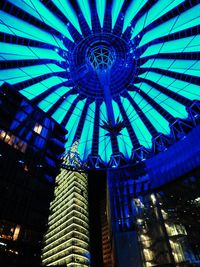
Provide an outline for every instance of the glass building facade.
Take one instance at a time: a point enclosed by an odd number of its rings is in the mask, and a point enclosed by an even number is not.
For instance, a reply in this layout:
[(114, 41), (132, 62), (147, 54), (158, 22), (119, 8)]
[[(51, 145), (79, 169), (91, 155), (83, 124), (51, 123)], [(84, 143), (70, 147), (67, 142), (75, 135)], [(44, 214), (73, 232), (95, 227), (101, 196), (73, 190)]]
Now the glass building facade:
[[(50, 205), (50, 214), (48, 220), (48, 230), (44, 237), (44, 247), (42, 251), (42, 262), (44, 266), (59, 266), (59, 265), (76, 267), (81, 266), (90, 266), (89, 237), (88, 190), (88, 178), (86, 173), (68, 169), (69, 167), (69, 158), (66, 158), (62, 166), (60, 174), (56, 177), (56, 185), (54, 193), (54, 198)], [(74, 157), (74, 146), (70, 153), (70, 157)]]
[(45, 113), (31, 105), (31, 103), (17, 92), (10, 86), (4, 85), (0, 87), (0, 266), (37, 266), (40, 262), (40, 258), (43, 235), (46, 228), (47, 219), (49, 211), (49, 204), (53, 195), (54, 187), (54, 178), (59, 173), (60, 157), (64, 150), (64, 146), (66, 131), (50, 118), (46, 117)]

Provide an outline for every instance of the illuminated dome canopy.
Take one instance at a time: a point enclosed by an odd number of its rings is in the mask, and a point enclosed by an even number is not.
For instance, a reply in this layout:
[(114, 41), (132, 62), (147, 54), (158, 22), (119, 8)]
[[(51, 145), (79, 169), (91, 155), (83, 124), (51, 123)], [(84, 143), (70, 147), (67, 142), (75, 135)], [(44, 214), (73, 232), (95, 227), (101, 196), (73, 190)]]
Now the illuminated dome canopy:
[(200, 80), (200, 63), (199, 59), (200, 43), (200, 6), (199, 1), (169, 0), (127, 0), (78, 0), (74, 1), (64, 0), (9, 0), (1, 2), (0, 18), (1, 42), (0, 47), (1, 67), (0, 74), (1, 84), (8, 83), (62, 125), (68, 130), (68, 140), (66, 144), (67, 151), (75, 141), (79, 140), (78, 150), (80, 154), (80, 158), (90, 166), (98, 168), (108, 166), (116, 167), (130, 162), (139, 161), (164, 150), (173, 143), (185, 136), (199, 120)]

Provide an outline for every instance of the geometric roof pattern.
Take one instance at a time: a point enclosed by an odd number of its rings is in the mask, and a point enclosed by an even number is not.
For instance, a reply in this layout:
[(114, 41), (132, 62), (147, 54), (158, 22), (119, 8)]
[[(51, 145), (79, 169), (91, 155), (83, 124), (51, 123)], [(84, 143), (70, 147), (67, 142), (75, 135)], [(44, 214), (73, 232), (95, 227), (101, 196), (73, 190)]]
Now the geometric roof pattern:
[[(84, 162), (89, 162), (95, 167), (111, 165), (116, 166), (123, 162), (127, 162), (137, 155), (140, 160), (146, 155), (159, 152), (165, 149), (178, 139), (182, 138), (195, 124), (198, 116), (200, 95), (200, 6), (199, 1), (167, 0), (127, 0), (78, 0), (74, 1), (64, 0), (41, 1), (37, 0), (7, 0), (0, 3), (0, 43), (0, 84), (9, 83), (18, 91), (68, 130), (68, 140), (66, 144), (67, 151), (75, 141), (79, 140), (78, 150), (81, 158)], [(118, 121), (123, 121), (124, 127), (116, 134), (110, 134), (106, 127), (101, 127), (103, 122), (110, 122), (114, 128)], [(102, 67), (97, 69), (92, 64), (100, 63)], [(109, 70), (105, 71), (105, 59), (109, 66)], [(97, 59), (93, 56), (98, 51)]]

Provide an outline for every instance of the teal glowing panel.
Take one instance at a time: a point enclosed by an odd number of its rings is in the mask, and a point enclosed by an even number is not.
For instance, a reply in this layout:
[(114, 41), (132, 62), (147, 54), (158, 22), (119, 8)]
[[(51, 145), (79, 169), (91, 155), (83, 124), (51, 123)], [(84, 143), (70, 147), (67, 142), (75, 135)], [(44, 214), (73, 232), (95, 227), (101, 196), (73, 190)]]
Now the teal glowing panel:
[[(128, 158), (131, 156), (132, 150), (132, 143), (129, 134), (127, 130), (127, 128), (124, 128), (117, 137), (120, 152), (122, 152), (125, 157)], [(115, 120), (116, 122), (119, 117), (120, 122), (121, 121), (123, 120), (118, 104), (114, 101), (112, 101), (112, 104), (114, 111)], [(122, 101), (124, 100), (121, 97)]]
[(71, 104), (77, 96), (78, 95), (71, 95), (67, 97), (58, 108), (53, 114), (52, 117), (59, 123), (61, 123), (65, 116)]
[(126, 158), (130, 158), (131, 156), (132, 151), (133, 147), (127, 128), (123, 128), (125, 129), (122, 129), (119, 136), (117, 136), (119, 147), (120, 153), (121, 151)]
[[(76, 138), (75, 135), (82, 112), (83, 109), (86, 101), (86, 99), (85, 99), (83, 100), (82, 100), (77, 103), (75, 108), (74, 111), (70, 117), (69, 121), (67, 123), (65, 128), (68, 130), (68, 139), (65, 146), (67, 151), (68, 150), (69, 150), (73, 143), (74, 138)], [(71, 95), (70, 97), (70, 101), (69, 99), (67, 99), (66, 104), (70, 107), (73, 101), (76, 97), (75, 95)], [(67, 109), (65, 106), (65, 110), (67, 111)]]
[(144, 34), (139, 45), (140, 46), (142, 46), (147, 43), (153, 40), (161, 37), (167, 35), (181, 31), (198, 25), (200, 24), (200, 4), (196, 6), (195, 6), (179, 15), (179, 16), (173, 18), (163, 23)]
[(132, 0), (127, 10), (126, 11), (124, 18), (123, 31), (124, 33), (125, 31), (130, 24), (134, 18), (135, 16), (141, 8), (145, 5), (148, 0)]
[(149, 72), (139, 76), (141, 77), (154, 82), (174, 92), (187, 98), (191, 100), (196, 100), (194, 99), (200, 100), (200, 86), (180, 80), (170, 77), (156, 73), (152, 72)]
[(0, 81), (4, 81), (11, 84), (15, 84), (33, 78), (46, 74), (52, 73), (55, 72), (59, 72), (66, 71), (54, 64), (47, 64), (45, 65), (40, 65), (25, 67), (23, 67), (19, 69), (18, 68), (12, 69), (0, 70)]
[(160, 92), (154, 88), (144, 82), (142, 83), (135, 84), (135, 86), (142, 90), (145, 93), (149, 96), (160, 105), (165, 109), (173, 116), (176, 118), (185, 118), (185, 120), (188, 116), (188, 114), (186, 110), (186, 107), (173, 99)]
[(80, 158), (84, 161), (86, 160), (88, 156), (91, 152), (93, 136), (94, 125), (95, 107), (95, 102), (89, 105), (89, 106), (85, 120), (83, 129), (79, 142), (78, 149), (80, 156)]
[(102, 29), (103, 27), (104, 22), (105, 10), (106, 4), (106, 0), (96, 0), (96, 6), (97, 12), (99, 19), (101, 27)]
[(18, 0), (18, 1), (11, 0), (8, 1), (15, 5), (16, 5), (22, 9), (38, 19), (39, 20), (43, 22), (59, 32), (73, 42), (73, 39), (68, 30), (65, 24), (55, 15), (38, 0), (33, 0), (35, 1), (29, 0), (22, 1)]
[(199, 77), (200, 75), (200, 61), (194, 60), (183, 60), (165, 59), (151, 59), (141, 66), (141, 68), (157, 68), (165, 70), (169, 70), (173, 72), (181, 73), (193, 76), (195, 76)]
[(181, 3), (185, 1), (183, 0), (170, 0), (166, 1), (160, 0), (158, 2), (153, 5), (152, 6), (148, 11), (147, 13), (146, 13), (137, 21), (132, 34), (132, 39), (145, 28), (149, 25), (154, 21), (166, 13), (174, 8)]
[(196, 52), (200, 52), (200, 35), (196, 35), (198, 36), (193, 36), (179, 39), (162, 43), (157, 44), (149, 46), (141, 56), (142, 57), (146, 57), (163, 53), (177, 53)]
[(54, 3), (57, 7), (69, 21), (76, 29), (80, 34), (82, 34), (81, 30), (77, 16), (77, 15), (72, 6), (71, 5), (70, 1), (66, 0), (53, 0)]
[(122, 7), (124, 3), (124, 0), (114, 0), (112, 4), (112, 29), (113, 29), (115, 25), (120, 12)]
[(89, 0), (77, 0), (78, 3), (80, 8), (87, 23), (90, 29), (92, 29), (91, 18), (91, 12), (89, 2)]
[(61, 62), (66, 60), (63, 58), (57, 53), (53, 50), (42, 48), (33, 47), (29, 46), (19, 45), (15, 44), (3, 43), (0, 42), (1, 51), (0, 52), (0, 57), (4, 60), (27, 60), (42, 59), (46, 59), (55, 60)]
[(71, 88), (64, 86), (59, 87), (57, 90), (56, 90), (41, 101), (38, 105), (38, 107), (42, 109), (43, 111), (47, 112), (62, 96), (63, 98), (63, 95), (67, 93)]
[(157, 131), (168, 135), (169, 134), (170, 134), (169, 122), (158, 112), (153, 108), (153, 106), (148, 103), (139, 93), (135, 92), (129, 92), (129, 95), (133, 98), (135, 102), (138, 106), (144, 113), (145, 115), (154, 127), (155, 127)]
[(147, 148), (150, 148), (152, 144), (151, 139), (152, 141), (152, 137), (150, 133), (144, 123), (140, 118), (135, 110), (131, 104), (128, 99), (124, 98), (123, 104), (127, 114), (129, 118), (129, 122), (130, 122), (133, 129), (135, 133), (140, 144)]
[[(107, 136), (108, 132), (104, 129), (100, 127), (99, 130), (99, 154), (104, 162), (108, 162), (113, 152), (112, 153), (112, 148), (110, 136)], [(108, 120), (106, 108), (105, 102), (103, 102), (100, 107), (100, 123), (101, 125), (103, 121), (107, 121)]]
[(62, 48), (64, 50), (66, 50), (66, 48), (62, 42), (61, 40), (51, 34), (32, 25), (31, 24), (21, 20), (3, 11), (0, 11), (0, 18), (1, 16), (0, 25), (0, 31), (4, 33), (29, 39), (38, 41), (44, 43), (50, 44), (54, 46)]
[(42, 81), (38, 83), (36, 83), (22, 90), (20, 90), (20, 93), (27, 97), (30, 100), (34, 98), (47, 90), (53, 86), (60, 84), (63, 82), (67, 81), (68, 80), (55, 76), (50, 78), (49, 78)]
[[(198, 54), (200, 50), (200, 36), (198, 29), (200, 22), (200, 1), (168, 0), (128, 0), (75, 0), (8, 0), (3, 2), (0, 9), (0, 29), (2, 38), (0, 44), (0, 85), (6, 82), (45, 112), (68, 130), (66, 150), (77, 140), (79, 144), (78, 151), (82, 160), (98, 166), (92, 159), (100, 156), (105, 164), (99, 164), (103, 167), (110, 167), (109, 163), (115, 146), (115, 152), (123, 154), (126, 159), (133, 159), (131, 155), (134, 151), (133, 143), (147, 148), (152, 149), (152, 133), (162, 133), (171, 138), (169, 123), (167, 119), (167, 112), (171, 115), (170, 124), (178, 118), (191, 120), (190, 112), (190, 103), (193, 109), (200, 99), (200, 85), (198, 81), (200, 74), (200, 66)], [(114, 126), (118, 118), (125, 121), (125, 126), (113, 139), (111, 129), (105, 130), (100, 126), (111, 121)], [(95, 59), (99, 64), (94, 67)], [(157, 150), (154, 143), (153, 153)], [(112, 69), (107, 72), (107, 67)], [(102, 52), (104, 57), (102, 62)], [(125, 111), (127, 116), (121, 111)]]

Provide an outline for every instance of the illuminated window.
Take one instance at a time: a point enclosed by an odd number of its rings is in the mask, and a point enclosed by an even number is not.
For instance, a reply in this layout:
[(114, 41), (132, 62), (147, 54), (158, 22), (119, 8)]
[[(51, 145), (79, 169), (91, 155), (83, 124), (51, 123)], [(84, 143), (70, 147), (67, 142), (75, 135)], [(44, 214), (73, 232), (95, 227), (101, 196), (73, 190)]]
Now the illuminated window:
[(0, 130), (0, 140), (4, 140), (3, 141), (11, 146), (12, 146), (16, 149), (21, 151), (21, 152), (25, 153), (27, 148), (27, 143), (23, 141), (14, 135), (8, 132), (3, 131), (5, 130)]
[(14, 231), (13, 238), (14, 242), (15, 241), (18, 239), (21, 227), (19, 226), (21, 225), (17, 225)]
[(38, 133), (39, 135), (41, 133), (42, 129), (42, 125), (41, 125), (38, 123), (36, 123), (34, 128), (34, 132)]

